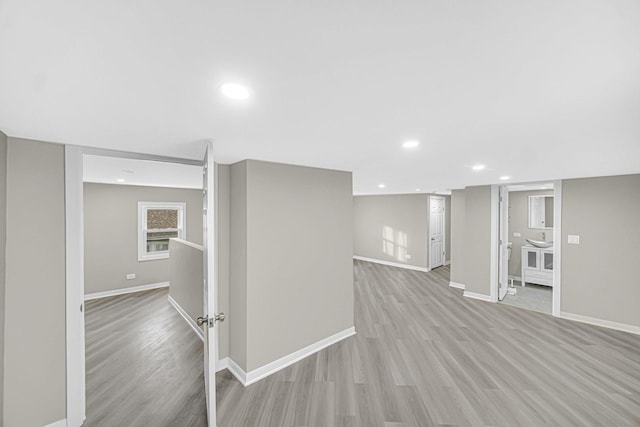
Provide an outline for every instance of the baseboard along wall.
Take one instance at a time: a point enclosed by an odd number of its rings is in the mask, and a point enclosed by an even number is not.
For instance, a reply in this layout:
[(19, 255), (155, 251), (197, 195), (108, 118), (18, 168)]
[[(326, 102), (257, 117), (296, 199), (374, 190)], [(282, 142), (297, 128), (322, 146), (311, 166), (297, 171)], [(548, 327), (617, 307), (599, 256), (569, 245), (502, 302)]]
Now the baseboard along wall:
[(405, 264), (388, 261), (371, 258), (354, 255), (353, 259), (374, 263), (390, 266), (418, 271), (425, 272), (429, 272), (430, 270), (429, 268), (416, 266)]
[(87, 294), (86, 293), (84, 297), (85, 301), (101, 298), (115, 296), (144, 291), (161, 288), (169, 287), (169, 282), (159, 282), (161, 283), (156, 283), (125, 288), (93, 293)]

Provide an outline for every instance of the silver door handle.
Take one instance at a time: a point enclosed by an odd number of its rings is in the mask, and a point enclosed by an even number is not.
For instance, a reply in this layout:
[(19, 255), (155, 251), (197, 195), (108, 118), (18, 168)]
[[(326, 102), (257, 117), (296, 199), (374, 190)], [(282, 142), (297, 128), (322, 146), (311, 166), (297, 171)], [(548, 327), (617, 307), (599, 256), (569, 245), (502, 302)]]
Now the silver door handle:
[(198, 326), (202, 326), (203, 324), (208, 323), (209, 327), (213, 327), (216, 321), (217, 322), (224, 322), (225, 318), (225, 314), (224, 313), (215, 314), (213, 318), (205, 317), (199, 317), (197, 318), (197, 322)]

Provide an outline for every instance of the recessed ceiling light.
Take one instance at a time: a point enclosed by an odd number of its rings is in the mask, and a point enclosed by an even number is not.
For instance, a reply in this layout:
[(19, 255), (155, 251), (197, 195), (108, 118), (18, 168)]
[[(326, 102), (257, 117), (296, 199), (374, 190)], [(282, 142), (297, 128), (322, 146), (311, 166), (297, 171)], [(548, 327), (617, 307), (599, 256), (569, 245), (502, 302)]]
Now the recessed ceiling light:
[(387, 186), (384, 184), (379, 184), (378, 187), (380, 188), (384, 188)]
[(249, 98), (250, 94), (249, 89), (241, 84), (233, 83), (224, 83), (220, 88), (221, 93), (230, 98), (236, 100), (244, 100)]
[(407, 141), (402, 144), (403, 148), (409, 149), (416, 148), (420, 145), (420, 142), (417, 140), (410, 140), (408, 141)]
[(125, 179), (119, 178), (115, 180), (120, 183), (126, 182), (125, 181)]
[(414, 190), (417, 192), (420, 192), (422, 190), (418, 188)]
[(475, 165), (471, 168), (475, 171), (480, 171), (485, 169), (486, 167), (485, 165), (479, 164), (477, 165)]
[(500, 180), (509, 180), (510, 178), (510, 176), (502, 176), (501, 175)]

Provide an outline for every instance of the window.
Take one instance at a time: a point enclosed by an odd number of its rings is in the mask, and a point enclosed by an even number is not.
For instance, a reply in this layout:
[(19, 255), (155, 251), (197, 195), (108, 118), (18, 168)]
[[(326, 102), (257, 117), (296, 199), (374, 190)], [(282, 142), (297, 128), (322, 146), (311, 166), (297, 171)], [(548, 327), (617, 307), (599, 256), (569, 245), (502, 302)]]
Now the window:
[(175, 202), (138, 202), (138, 261), (165, 259), (169, 257), (169, 238), (175, 238), (186, 239), (185, 222), (185, 218), (186, 204)]

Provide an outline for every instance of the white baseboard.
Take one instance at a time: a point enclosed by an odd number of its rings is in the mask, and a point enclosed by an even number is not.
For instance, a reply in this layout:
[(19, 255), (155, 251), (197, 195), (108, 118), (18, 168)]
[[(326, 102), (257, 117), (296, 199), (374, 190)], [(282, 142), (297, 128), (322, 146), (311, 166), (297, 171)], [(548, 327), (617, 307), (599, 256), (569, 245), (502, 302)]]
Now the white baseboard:
[(451, 261), (450, 260), (446, 260), (444, 263), (445, 267), (446, 266), (451, 264)]
[(419, 271), (424, 272), (429, 272), (430, 269), (423, 267), (421, 267), (405, 264), (382, 260), (354, 255), (353, 259), (374, 263), (390, 266), (402, 268)]
[(193, 319), (191, 319), (187, 312), (169, 295), (168, 298), (169, 303), (172, 305), (183, 318), (202, 341), (205, 339), (204, 334), (202, 330)]
[(87, 294), (84, 296), (85, 301), (90, 300), (132, 293), (144, 291), (161, 288), (169, 287), (169, 282), (159, 282), (161, 283), (156, 283), (138, 286), (113, 290), (106, 291)]
[(520, 276), (509, 275), (508, 278), (513, 280), (520, 281), (521, 283), (522, 279)]
[(227, 357), (220, 359), (216, 362), (216, 372), (219, 372), (225, 369), (228, 369), (229, 367), (229, 360), (231, 360)]
[(66, 419), (62, 419), (55, 422), (46, 425), (43, 427), (67, 427), (67, 421)]
[(463, 294), (464, 297), (473, 298), (471, 299), (476, 299), (489, 302), (493, 302), (490, 296), (488, 295), (467, 291), (465, 290)]
[(241, 368), (230, 358), (228, 358), (228, 364), (227, 368), (238, 380), (244, 386), (248, 386), (277, 372), (317, 352), (344, 339), (356, 334), (355, 327), (351, 327), (292, 353), (247, 373)]
[(449, 286), (455, 288), (464, 290), (465, 289), (465, 285), (464, 284), (452, 281), (450, 281), (449, 284)]
[(558, 317), (579, 322), (612, 329), (630, 333), (640, 335), (640, 327), (601, 319), (591, 317), (582, 315), (564, 312), (560, 312), (560, 314)]

